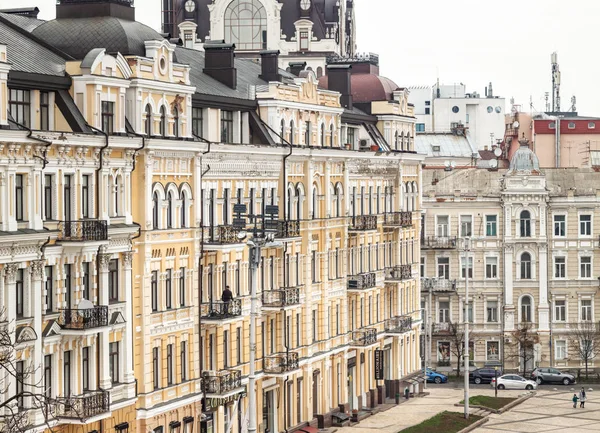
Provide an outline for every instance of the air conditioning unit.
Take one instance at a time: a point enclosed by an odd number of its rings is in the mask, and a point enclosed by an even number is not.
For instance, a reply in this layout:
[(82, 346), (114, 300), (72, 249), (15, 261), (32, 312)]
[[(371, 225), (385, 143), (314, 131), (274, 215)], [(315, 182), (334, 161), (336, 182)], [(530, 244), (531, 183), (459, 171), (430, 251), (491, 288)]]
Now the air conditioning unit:
[(360, 149), (370, 149), (370, 143), (368, 139), (361, 139), (359, 142)]

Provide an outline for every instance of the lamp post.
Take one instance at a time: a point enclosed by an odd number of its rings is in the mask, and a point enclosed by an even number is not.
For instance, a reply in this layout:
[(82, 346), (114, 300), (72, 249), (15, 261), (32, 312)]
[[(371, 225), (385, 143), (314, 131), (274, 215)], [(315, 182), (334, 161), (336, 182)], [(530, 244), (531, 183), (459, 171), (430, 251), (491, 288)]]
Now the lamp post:
[(498, 386), (497, 381), (498, 367), (496, 366), (494, 367), (495, 373), (495, 377), (494, 381), (495, 385), (495, 396), (497, 399), (497, 394)]
[(465, 266), (465, 296), (464, 319), (464, 346), (465, 344), (464, 353), (464, 418), (469, 419), (469, 319), (468, 315), (469, 311), (468, 309), (469, 305), (469, 293), (468, 289), (469, 279), (469, 261), (470, 239), (467, 237), (464, 238)]

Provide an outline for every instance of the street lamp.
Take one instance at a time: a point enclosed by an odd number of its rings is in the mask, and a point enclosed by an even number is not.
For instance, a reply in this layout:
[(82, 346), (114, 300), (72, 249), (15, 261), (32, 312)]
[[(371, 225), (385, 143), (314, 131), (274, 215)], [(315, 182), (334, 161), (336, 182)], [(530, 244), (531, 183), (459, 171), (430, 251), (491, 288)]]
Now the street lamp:
[(469, 312), (468, 308), (469, 306), (469, 293), (468, 289), (469, 277), (469, 269), (470, 271), (469, 262), (470, 239), (467, 237), (464, 238), (465, 266), (465, 296), (464, 319), (464, 339), (465, 337), (464, 344), (465, 345), (464, 352), (464, 418), (469, 419), (469, 320), (468, 316)]

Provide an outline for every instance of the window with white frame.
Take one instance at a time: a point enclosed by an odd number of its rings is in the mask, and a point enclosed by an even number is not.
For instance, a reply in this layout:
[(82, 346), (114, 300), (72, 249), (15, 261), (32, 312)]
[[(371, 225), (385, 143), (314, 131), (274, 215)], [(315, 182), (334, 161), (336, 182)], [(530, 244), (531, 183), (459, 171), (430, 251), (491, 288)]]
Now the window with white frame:
[(449, 235), (449, 216), (445, 215), (446, 216), (437, 216), (437, 225), (436, 232), (438, 237), (448, 237)]
[(592, 316), (592, 301), (589, 299), (583, 299), (585, 300), (581, 300), (580, 309), (581, 309), (581, 313), (580, 320), (583, 321), (592, 321), (593, 317)]
[(582, 256), (578, 259), (580, 259), (580, 278), (591, 278), (592, 274), (592, 257), (590, 256)]
[(525, 252), (521, 255), (520, 262), (520, 278), (523, 279), (531, 279), (532, 277), (531, 264), (531, 257), (530, 253), (526, 252)]
[[(470, 298), (468, 306), (467, 304), (466, 306), (467, 314), (467, 319), (469, 323), (473, 323), (474, 322), (473, 307), (473, 302)], [(463, 317), (464, 315), (464, 309), (466, 308), (463, 308)]]
[(567, 358), (567, 351), (566, 340), (556, 340), (555, 343), (555, 360), (563, 360)]
[(498, 301), (496, 300), (488, 300), (486, 304), (486, 321), (489, 323), (497, 323), (498, 321)]
[(486, 257), (486, 279), (496, 279), (498, 275), (498, 257)]
[(486, 236), (491, 237), (493, 237), (497, 236), (497, 215), (486, 215)]
[(525, 210), (520, 213), (520, 236), (523, 237), (531, 237), (531, 215), (529, 211)]
[(591, 236), (592, 234), (592, 215), (590, 214), (581, 214), (583, 215), (579, 215), (579, 232), (580, 236)]
[(421, 257), (420, 260), (420, 274), (423, 278), (425, 275), (426, 261), (425, 257)]
[(437, 260), (437, 266), (438, 270), (437, 274), (438, 278), (449, 279), (450, 277), (450, 267), (449, 258), (447, 257), (438, 257)]
[(566, 278), (566, 257), (564, 256), (558, 256), (554, 257), (554, 278)]
[(554, 303), (554, 321), (559, 322), (565, 322), (566, 320), (566, 300), (555, 300)]
[(468, 269), (468, 278), (473, 278), (473, 257), (468, 257), (465, 261), (465, 257), (461, 257), (461, 278), (466, 278), (467, 274), (467, 267)]
[(446, 323), (450, 322), (449, 312), (450, 310), (449, 301), (440, 301), (438, 310), (439, 312), (439, 323)]
[(532, 320), (532, 300), (531, 296), (526, 295), (528, 296), (524, 296), (521, 300), (521, 322), (531, 322)]
[(461, 215), (460, 218), (460, 236), (464, 237), (468, 237), (472, 236), (472, 216), (470, 215)]
[(554, 218), (554, 236), (557, 237), (562, 237), (566, 236), (566, 216), (564, 215), (554, 215), (553, 220)]

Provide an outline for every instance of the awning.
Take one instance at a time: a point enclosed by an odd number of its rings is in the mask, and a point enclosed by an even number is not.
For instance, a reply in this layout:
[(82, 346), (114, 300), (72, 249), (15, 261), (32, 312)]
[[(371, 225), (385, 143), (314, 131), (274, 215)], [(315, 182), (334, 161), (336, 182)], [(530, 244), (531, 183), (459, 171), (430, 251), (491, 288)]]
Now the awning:
[(299, 432), (312, 433), (319, 433), (319, 430), (316, 428), (311, 426), (307, 426), (298, 430)]

